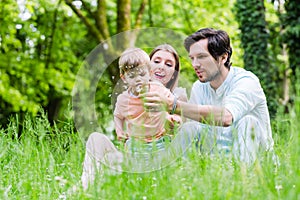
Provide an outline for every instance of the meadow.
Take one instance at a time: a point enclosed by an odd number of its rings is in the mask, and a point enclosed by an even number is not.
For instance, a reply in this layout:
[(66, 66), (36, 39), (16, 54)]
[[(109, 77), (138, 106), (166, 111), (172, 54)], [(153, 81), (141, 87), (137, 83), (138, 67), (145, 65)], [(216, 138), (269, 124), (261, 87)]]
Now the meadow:
[(273, 136), (275, 144), (275, 151), (281, 164), (275, 164), (272, 160), (271, 156), (267, 154), (263, 155), (252, 165), (246, 165), (238, 162), (230, 157), (215, 156), (213, 157), (201, 154), (192, 148), (185, 159), (179, 159), (171, 165), (163, 169), (148, 173), (135, 174), (131, 173), (111, 174), (100, 175), (96, 184), (87, 191), (83, 191), (79, 186), (76, 192), (68, 193), (73, 186), (79, 183), (85, 150), (84, 144), (74, 129), (72, 119), (63, 123), (59, 126), (50, 126), (45, 113), (33, 119), (29, 117), (23, 122), (22, 130), (19, 129), (17, 116), (12, 118), (7, 128), (0, 128), (0, 199), (46, 199), (143, 199), (225, 199), (289, 199), (293, 200), (300, 199), (299, 140), (300, 120), (300, 99), (296, 100), (288, 115), (279, 110), (276, 118), (272, 120)]

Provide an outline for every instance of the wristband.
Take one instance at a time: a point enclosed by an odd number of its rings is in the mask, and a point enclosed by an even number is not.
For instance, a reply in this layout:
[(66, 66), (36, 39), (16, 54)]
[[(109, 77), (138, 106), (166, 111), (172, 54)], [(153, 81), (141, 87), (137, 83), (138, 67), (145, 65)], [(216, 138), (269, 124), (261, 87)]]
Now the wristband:
[(176, 95), (174, 95), (174, 99), (172, 109), (170, 113), (170, 114), (174, 114), (176, 110), (177, 106), (177, 99)]

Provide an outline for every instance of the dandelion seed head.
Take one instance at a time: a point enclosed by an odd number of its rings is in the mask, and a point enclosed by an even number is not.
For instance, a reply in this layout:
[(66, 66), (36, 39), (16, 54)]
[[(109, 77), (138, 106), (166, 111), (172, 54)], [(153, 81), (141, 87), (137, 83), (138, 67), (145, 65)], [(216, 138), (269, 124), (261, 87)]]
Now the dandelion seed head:
[(104, 42), (103, 47), (106, 51), (108, 49), (108, 45), (109, 44), (105, 43)]
[(67, 199), (66, 194), (62, 193), (64, 194), (59, 195), (58, 199), (66, 200)]
[(283, 188), (282, 185), (276, 185), (275, 188), (277, 190), (281, 190)]

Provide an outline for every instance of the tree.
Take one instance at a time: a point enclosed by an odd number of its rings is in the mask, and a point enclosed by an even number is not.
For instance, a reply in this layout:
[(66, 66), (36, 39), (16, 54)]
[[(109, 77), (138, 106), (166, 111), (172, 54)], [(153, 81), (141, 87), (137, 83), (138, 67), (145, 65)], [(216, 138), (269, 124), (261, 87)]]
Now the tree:
[(275, 115), (278, 102), (278, 71), (277, 67), (271, 64), (268, 49), (268, 40), (269, 36), (267, 24), (265, 18), (265, 10), (264, 1), (260, 0), (254, 0), (250, 1), (244, 0), (237, 0), (235, 6), (236, 18), (239, 24), (239, 27), (241, 31), (241, 45), (244, 50), (244, 60), (245, 68), (251, 70), (257, 75), (261, 82), (263, 88), (266, 94), (268, 100), (268, 104), (271, 117)]
[[(137, 29), (141, 27), (142, 18), (147, 0), (143, 0), (140, 2), (140, 6), (136, 14), (134, 24), (131, 20), (132, 16), (131, 9), (131, 0), (118, 0), (116, 5), (117, 9), (115, 10), (116, 14), (111, 15), (107, 12), (107, 8), (106, 1), (98, 0), (96, 6), (94, 6), (89, 2), (82, 0), (76, 1), (77, 5), (71, 0), (65, 0), (65, 2), (83, 22), (91, 36), (92, 36), (100, 43), (104, 42), (113, 35), (126, 31), (133, 29)], [(130, 46), (130, 41), (132, 41), (132, 35), (126, 35), (129, 37), (124, 37), (120, 38), (119, 45), (120, 43), (120, 49), (124, 49)], [(110, 77), (117, 77), (118, 71), (114, 64), (108, 68), (108, 70)], [(107, 53), (107, 57), (111, 57), (111, 54), (115, 54), (116, 49), (112, 45), (108, 43)], [(110, 17), (110, 23), (113, 23), (113, 20), (116, 20), (116, 31), (109, 25), (108, 17)], [(116, 79), (112, 79), (113, 83)], [(112, 1), (108, 3), (113, 4)], [(112, 63), (106, 63), (110, 65)]]
[[(285, 12), (281, 14), (280, 12), (280, 20), (283, 28), (282, 39), (283, 44), (287, 44), (286, 45), (288, 51), (289, 61), (289, 67), (291, 70), (291, 74), (295, 77), (296, 77), (297, 69), (300, 65), (300, 42), (299, 44), (300, 38), (300, 6), (299, 1), (295, 0), (286, 0), (284, 4)], [(298, 79), (294, 78), (291, 80), (294, 82)], [(295, 91), (295, 87), (291, 90)]]
[[(54, 2), (42, 1), (44, 0), (26, 2), (26, 4), (17, 4), (15, 0), (1, 1), (0, 8), (1, 12), (0, 16), (1, 20), (0, 41), (0, 60), (1, 78), (0, 89), (1, 123), (5, 124), (11, 114), (18, 113), (22, 117), (26, 113), (36, 115), (41, 107), (47, 110), (51, 121), (58, 118), (60, 106), (67, 104), (70, 100), (73, 83), (75, 77), (74, 73), (77, 69), (79, 65), (76, 55), (81, 54), (79, 46), (84, 43), (83, 35), (85, 35), (85, 29), (77, 23), (77, 19), (68, 15), (65, 7), (61, 7), (61, 1)], [(76, 43), (71, 43), (75, 38), (79, 38)]]
[[(95, 1), (85, 0), (78, 1), (66, 0), (56, 0), (52, 1), (42, 0), (24, 1), (23, 5), (12, 0), (5, 0), (0, 2), (0, 21), (1, 25), (0, 34), (0, 63), (1, 75), (0, 90), (1, 120), (4, 125), (11, 114), (20, 114), (29, 113), (34, 116), (38, 114), (40, 107), (47, 111), (50, 122), (60, 119), (64, 119), (68, 105), (74, 96), (72, 92), (78, 71), (82, 66), (91, 67), (86, 63), (94, 63), (100, 70), (109, 65), (97, 86), (97, 95), (93, 96), (86, 96), (87, 100), (95, 99), (95, 103), (97, 119), (106, 128), (107, 116), (111, 116), (112, 107), (111, 97), (114, 85), (119, 81), (119, 73), (116, 59), (111, 62), (111, 58), (116, 57), (128, 46), (133, 46), (137, 39), (138, 31), (133, 31), (118, 38), (117, 42), (109, 39), (121, 32), (142, 28), (152, 27), (165, 28), (181, 34), (189, 34), (202, 27), (213, 26), (230, 32), (234, 48), (233, 60), (235, 64), (241, 65), (240, 53), (237, 24), (232, 16), (231, 9), (233, 0), (214, 1), (210, 0), (201, 1), (149, 0), (120, 0), (116, 1), (108, 0)], [(183, 48), (183, 37), (177, 37), (171, 42), (181, 54), (182, 70), (180, 82), (188, 88), (196, 78), (190, 75), (190, 62), (186, 59), (187, 55)], [(146, 38), (142, 41), (137, 41), (139, 47), (147, 47), (146, 51), (150, 51), (156, 44), (166, 42), (163, 38), (168, 37), (168, 31), (158, 33), (154, 31), (152, 36)], [(102, 60), (96, 55), (92, 61), (88, 54), (99, 44), (104, 44), (106, 50)], [(90, 82), (99, 81), (95, 79), (85, 83), (88, 87)]]

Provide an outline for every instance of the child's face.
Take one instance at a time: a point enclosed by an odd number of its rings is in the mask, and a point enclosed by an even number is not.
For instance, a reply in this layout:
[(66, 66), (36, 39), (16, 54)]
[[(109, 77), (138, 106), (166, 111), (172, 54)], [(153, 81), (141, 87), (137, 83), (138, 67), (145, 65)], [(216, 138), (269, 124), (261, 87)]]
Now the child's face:
[(139, 66), (132, 69), (129, 69), (124, 75), (124, 80), (128, 85), (130, 89), (130, 90), (134, 95), (138, 95), (148, 84), (150, 79), (150, 75), (149, 70), (147, 67), (148, 66)]

